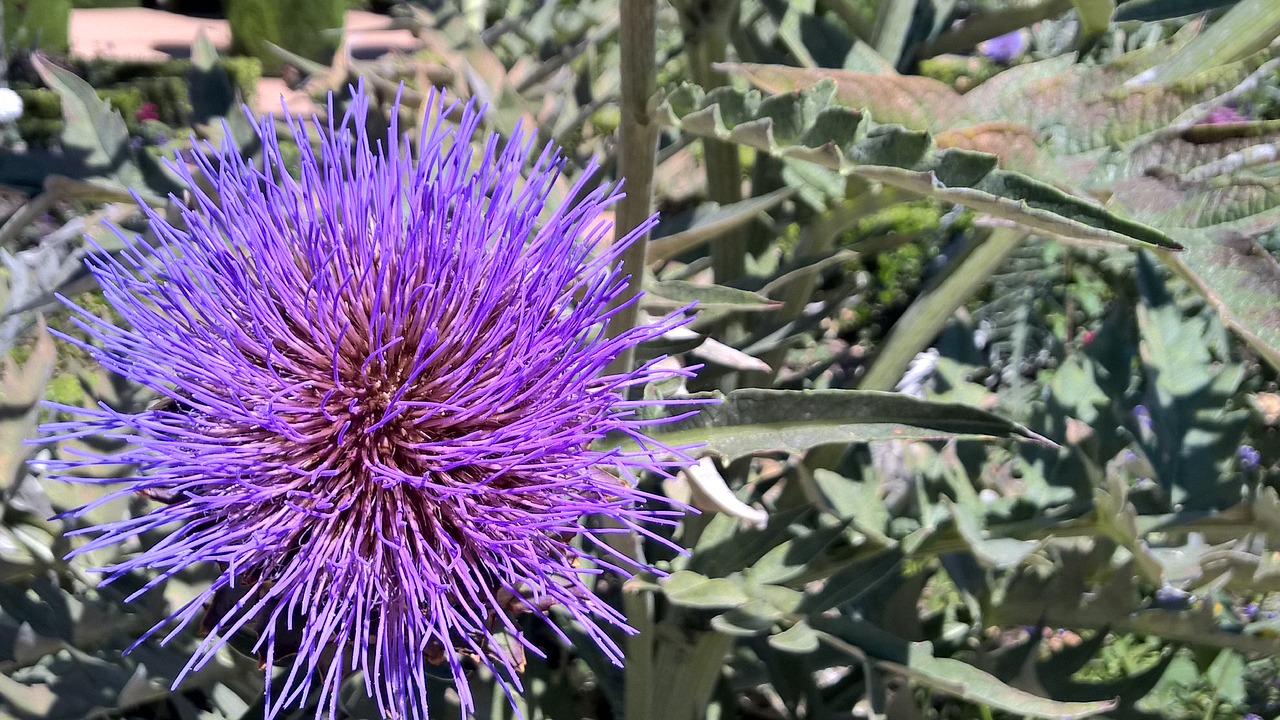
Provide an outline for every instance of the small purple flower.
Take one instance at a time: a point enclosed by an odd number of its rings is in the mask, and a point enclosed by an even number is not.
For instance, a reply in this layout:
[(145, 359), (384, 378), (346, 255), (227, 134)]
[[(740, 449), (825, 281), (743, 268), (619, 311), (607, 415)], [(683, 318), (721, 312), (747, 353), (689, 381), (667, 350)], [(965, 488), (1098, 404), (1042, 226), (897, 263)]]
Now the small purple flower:
[(1153, 429), (1153, 419), (1151, 413), (1145, 405), (1139, 404), (1133, 408), (1132, 413), (1134, 418), (1142, 429), (1149, 431)]
[(981, 55), (997, 63), (1008, 64), (1020, 56), (1026, 51), (1029, 44), (1025, 33), (1019, 29), (984, 41), (978, 45), (978, 50)]
[(1261, 458), (1260, 454), (1256, 449), (1249, 445), (1242, 445), (1237, 452), (1238, 459), (1241, 469), (1248, 471), (1256, 469), (1260, 463)]
[[(639, 471), (666, 475), (684, 456), (641, 435), (645, 402), (625, 400), (625, 389), (687, 372), (658, 369), (656, 360), (628, 373), (606, 374), (615, 356), (684, 322), (678, 314), (608, 339), (601, 331), (626, 285), (616, 259), (637, 233), (609, 245), (603, 211), (621, 196), (615, 187), (588, 189), (589, 168), (565, 197), (583, 199), (548, 207), (549, 194), (564, 162), (550, 146), (528, 164), (535, 134), (518, 131), (505, 141), (490, 135), (477, 156), (470, 143), (483, 118), (470, 104), (462, 109), (455, 129), (437, 121), (411, 142), (396, 128), (396, 107), (386, 137), (368, 137), (368, 104), (360, 87), (347, 113), (323, 123), (289, 120), (301, 167), (291, 177), (270, 117), (256, 124), (265, 158), (258, 164), (241, 157), (230, 142), (188, 157), (209, 180), (197, 183), (185, 163), (173, 163), (194, 198), (177, 224), (144, 205), (156, 241), (120, 235), (128, 248), (89, 261), (120, 323), (68, 303), (89, 340), (62, 337), (93, 354), (103, 366), (163, 394), (165, 404), (137, 413), (55, 406), (82, 419), (46, 425), (60, 439), (98, 434), (129, 441), (120, 455), (76, 457), (55, 468), (65, 481), (90, 482), (74, 471), (106, 463), (137, 466), (123, 488), (73, 514), (136, 491), (163, 504), (146, 515), (99, 526), (78, 554), (161, 531), (166, 537), (107, 569), (105, 583), (146, 568), (159, 575), (133, 597), (197, 563), (216, 563), (222, 571), (209, 588), (139, 640), (175, 624), (165, 641), (201, 616), (208, 633), (178, 678), (206, 664), (239, 630), (257, 632), (255, 649), (266, 669), (268, 719), (319, 691), (319, 715), (334, 717), (343, 676), (359, 670), (384, 717), (426, 718), (428, 670), (437, 665), (453, 676), (464, 709), (474, 705), (463, 670), (471, 660), (489, 666), (509, 691), (519, 691), (519, 658), (496, 637), (504, 633), (537, 654), (513, 618), (559, 605), (615, 663), (622, 657), (608, 629), (626, 628), (624, 616), (591, 591), (602, 568), (628, 574), (636, 569), (610, 553), (602, 535), (635, 532), (655, 537), (644, 525), (673, 522), (679, 510), (633, 487)], [(605, 435), (639, 440), (639, 449), (600, 449)], [(609, 529), (585, 528), (580, 518), (607, 515)], [(430, 118), (454, 112), (437, 97)], [(290, 664), (273, 681), (275, 664)]]
[(1243, 122), (1247, 122), (1249, 119), (1232, 106), (1220, 106), (1212, 110), (1201, 122), (1201, 124), (1226, 124)]
[(1158, 604), (1163, 605), (1169, 605), (1184, 606), (1195, 601), (1194, 595), (1178, 588), (1168, 585), (1159, 588), (1155, 592), (1155, 599)]

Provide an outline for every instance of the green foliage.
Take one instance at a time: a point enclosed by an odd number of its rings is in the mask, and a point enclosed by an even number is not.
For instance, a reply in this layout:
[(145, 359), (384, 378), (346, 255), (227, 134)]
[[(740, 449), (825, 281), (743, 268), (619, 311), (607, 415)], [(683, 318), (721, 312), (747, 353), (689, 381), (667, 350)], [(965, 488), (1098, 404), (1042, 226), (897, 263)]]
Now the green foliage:
[[(122, 118), (132, 135), (146, 134), (137, 112), (146, 104), (153, 106), (159, 121), (170, 127), (183, 127), (207, 123), (213, 116), (234, 115), (235, 98), (253, 98), (261, 75), (261, 64), (256, 58), (242, 57), (221, 58), (214, 55), (213, 67), (198, 71), (191, 60), (178, 60), (162, 63), (95, 61), (77, 68), (101, 99), (108, 102)], [(17, 122), (18, 135), (35, 147), (49, 148), (63, 131), (61, 95), (46, 88), (20, 87), (16, 90), (24, 102), (24, 114)], [(216, 98), (209, 100), (205, 88), (213, 85), (220, 87)]]
[(57, 137), (62, 127), (60, 98), (56, 92), (43, 88), (31, 88), (16, 91), (24, 104), (24, 114), (16, 123), (17, 131), (22, 138), (36, 147), (48, 147)]
[[(704, 443), (706, 453), (729, 461), (749, 456), (768, 444), (771, 449), (799, 452), (822, 445), (908, 438), (921, 439), (1018, 437), (1031, 440), (1042, 440), (1019, 426), (965, 405), (944, 406), (925, 403), (900, 394), (835, 390), (819, 391), (781, 391), (746, 389), (733, 392), (685, 419), (663, 425), (656, 431), (669, 445), (680, 446), (690, 442)], [(676, 405), (668, 415), (685, 414), (683, 405)]]
[(69, 12), (71, 5), (70, 0), (41, 0), (37, 3), (26, 0), (4, 0), (4, 39), (6, 47), (39, 48), (54, 52), (65, 52), (68, 47)]
[(259, 59), (251, 57), (229, 57), (217, 59), (217, 63), (221, 70), (227, 74), (233, 86), (243, 99), (255, 98), (258, 82), (262, 76), (263, 66)]
[[(519, 121), (567, 145), (565, 175), (552, 192), (564, 202), (589, 157), (603, 159), (598, 181), (616, 180), (622, 131), (661, 123), (658, 155), (627, 149), (627, 162), (651, 166), (660, 222), (632, 270), (648, 292), (636, 308), (656, 314), (697, 301), (689, 324), (640, 350), (702, 369), (686, 381), (641, 389), (683, 415), (690, 392), (721, 399), (656, 432), (670, 443), (695, 445), (696, 462), (674, 479), (640, 478), (646, 488), (701, 508), (656, 531), (687, 552), (651, 540), (638, 545), (666, 574), (599, 582), (639, 633), (626, 641), (626, 670), (601, 657), (568, 618), (550, 611), (560, 635), (533, 622), (525, 629), (548, 658), (529, 657), (520, 711), (538, 718), (848, 718), (851, 712), (890, 718), (1101, 717), (1124, 719), (1278, 716), (1280, 586), (1274, 563), (1280, 543), (1280, 268), (1276, 260), (1280, 127), (1266, 108), (1279, 94), (1271, 5), (1244, 1), (1198, 35), (1185, 21), (1141, 24), (1225, 5), (1211, 0), (979, 2), (967, 6), (950, 2), (674, 2), (657, 13), (655, 91), (623, 97), (646, 63), (621, 60), (637, 3), (454, 2), (404, 12), (424, 48), (413, 56), (330, 60), (341, 1), (301, 5), (242, 1), (227, 7), (242, 57), (222, 59), (202, 40), (187, 63), (87, 63), (83, 80), (39, 57), (34, 63), (49, 88), (21, 88), (28, 153), (0, 152), (1, 184), (43, 190), (0, 227), (6, 269), (0, 460), (7, 478), (0, 546), (0, 716), (244, 719), (262, 714), (256, 661), (230, 651), (174, 691), (167, 688), (196, 638), (189, 634), (121, 656), (126, 643), (209, 580), (199, 572), (182, 574), (129, 605), (115, 588), (97, 589), (91, 567), (133, 551), (115, 547), (63, 562), (76, 527), (147, 511), (148, 499), (125, 499), (80, 518), (47, 519), (101, 491), (47, 482), (40, 466), (97, 440), (26, 447), (43, 412), (34, 401), (143, 407), (154, 394), (109, 376), (84, 352), (55, 353), (41, 324), (76, 334), (55, 309), (54, 291), (103, 314), (110, 311), (81, 271), (87, 232), (108, 252), (117, 250), (104, 221), (146, 229), (116, 202), (131, 188), (157, 206), (175, 186), (136, 145), (142, 103), (156, 103), (165, 124), (215, 142), (227, 131), (252, 154), (235, 98), (250, 97), (263, 67), (278, 72), (281, 45), (315, 90), (334, 90), (339, 112), (357, 75), (379, 101), (403, 91), (402, 127), (414, 133), (427, 83), (491, 105), (490, 129), (507, 134)], [(1036, 22), (1028, 49), (1008, 63), (954, 52)], [(473, 675), (479, 719), (512, 716), (489, 675)], [(344, 685), (342, 713), (372, 718), (358, 674)], [(433, 717), (457, 717), (456, 695), (432, 679)], [(1205, 122), (1229, 105), (1244, 122)], [(121, 581), (127, 590), (150, 579), (138, 571)]]
[(832, 103), (837, 91), (834, 83), (822, 82), (809, 91), (762, 99), (757, 93), (739, 94), (725, 87), (706, 95), (698, 88), (686, 86), (668, 97), (665, 107), (669, 123), (691, 133), (734, 141), (787, 158), (804, 160), (841, 173), (855, 175), (945, 201), (956, 202), (1042, 230), (1089, 240), (1144, 243), (1175, 248), (1179, 246), (1160, 232), (1110, 213), (1102, 208), (1020, 174), (999, 169), (993, 156), (956, 149), (934, 152), (930, 136), (892, 125), (878, 126), (856, 112)]
[[(96, 88), (124, 85), (139, 85), (143, 87), (159, 83), (170, 83), (187, 79), (192, 71), (194, 60), (183, 59), (157, 63), (114, 61), (96, 61), (82, 65), (84, 79)], [(219, 57), (214, 60), (221, 72), (229, 76), (235, 88), (245, 99), (254, 96), (258, 80), (261, 76), (261, 63), (254, 57)], [(179, 97), (185, 99), (187, 92), (179, 91)]]
[(133, 7), (141, 7), (143, 4), (142, 0), (71, 0), (71, 7), (76, 8), (110, 8)]
[(225, 0), (225, 11), (232, 33), (232, 51), (237, 54), (250, 56), (260, 60), (264, 73), (277, 76), (284, 66), (279, 56), (269, 48), (268, 43), (276, 45), (310, 60), (323, 63), (329, 62), (340, 42), (346, 4), (345, 0)]

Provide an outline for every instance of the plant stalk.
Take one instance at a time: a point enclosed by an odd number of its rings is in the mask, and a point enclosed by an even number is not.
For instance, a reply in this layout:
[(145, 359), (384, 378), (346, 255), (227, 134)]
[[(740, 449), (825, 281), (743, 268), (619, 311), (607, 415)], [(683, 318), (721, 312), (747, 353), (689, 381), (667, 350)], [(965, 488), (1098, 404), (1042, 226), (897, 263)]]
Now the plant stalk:
[(859, 385), (859, 389), (888, 391), (893, 390), (915, 356), (929, 345), (942, 329), (948, 319), (984, 285), (999, 266), (1023, 241), (1027, 234), (1025, 229), (1002, 227), (994, 230), (987, 239), (978, 242), (977, 246), (951, 264), (940, 281), (920, 295), (893, 326)]
[[(718, 0), (713, 2), (680, 4), (681, 25), (690, 72), (694, 81), (707, 91), (726, 84), (726, 77), (712, 66), (726, 59), (728, 29), (737, 9), (737, 0)], [(742, 171), (736, 144), (705, 138), (703, 144), (708, 198), (724, 206), (742, 200)], [(743, 231), (734, 231), (712, 247), (712, 264), (716, 283), (728, 284), (745, 274), (746, 237)]]
[[(620, 238), (640, 226), (650, 217), (657, 146), (658, 127), (649, 113), (649, 103), (656, 90), (656, 0), (622, 0), (620, 7), (620, 115), (618, 161), (619, 174), (626, 182), (626, 196), (618, 203), (615, 219), (615, 238)], [(628, 622), (637, 632), (626, 640), (625, 648), (628, 661), (625, 672), (624, 713), (627, 718), (649, 718), (652, 699), (654, 638), (652, 597), (646, 593), (624, 591), (624, 610)], [(640, 294), (647, 269), (648, 232), (632, 241), (621, 256), (622, 271), (627, 275), (627, 289), (613, 304), (631, 303), (611, 318), (607, 328), (608, 335), (614, 337), (635, 327), (639, 318), (639, 305), (634, 299)], [(608, 535), (611, 545), (624, 555), (640, 563), (643, 556), (640, 537), (633, 533)], [(607, 373), (624, 374), (634, 368), (635, 348), (628, 348), (610, 364)]]
[[(656, 48), (655, 0), (622, 0), (620, 23), (621, 81), (618, 163), (619, 175), (625, 179), (626, 196), (616, 206), (615, 237), (620, 238), (643, 224), (651, 215), (658, 126), (649, 113), (649, 103), (656, 90)], [(628, 277), (626, 291), (615, 301), (615, 305), (630, 302), (640, 293), (647, 267), (648, 233), (636, 238), (621, 256), (622, 270)], [(607, 329), (608, 336), (614, 337), (636, 326), (639, 313), (638, 303), (633, 303), (612, 317)], [(629, 348), (612, 362), (607, 372), (612, 374), (629, 372), (634, 366), (634, 349)]]

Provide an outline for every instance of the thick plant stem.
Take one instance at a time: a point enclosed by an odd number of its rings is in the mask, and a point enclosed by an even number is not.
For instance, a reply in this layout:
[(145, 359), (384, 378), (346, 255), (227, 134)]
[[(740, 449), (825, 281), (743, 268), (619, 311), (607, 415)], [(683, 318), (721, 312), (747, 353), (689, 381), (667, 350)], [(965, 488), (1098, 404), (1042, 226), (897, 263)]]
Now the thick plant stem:
[[(621, 84), (618, 165), (619, 173), (625, 180), (626, 197), (618, 203), (615, 221), (615, 236), (620, 238), (645, 222), (651, 215), (652, 196), (658, 126), (649, 113), (649, 101), (654, 94), (656, 81), (655, 58), (656, 49), (655, 0), (622, 0), (620, 22)], [(632, 301), (641, 289), (647, 265), (648, 233), (635, 240), (621, 257), (623, 272), (629, 276), (627, 291), (618, 299), (619, 303)], [(609, 336), (616, 336), (634, 327), (638, 319), (639, 307), (633, 303), (612, 317), (607, 329)], [(630, 348), (611, 363), (609, 373), (628, 372), (634, 365), (634, 349)]]
[(666, 720), (700, 720), (706, 716), (708, 707), (723, 670), (725, 657), (733, 645), (733, 638), (714, 630), (707, 630), (686, 638), (670, 632), (660, 645), (654, 658), (654, 683), (650, 690), (654, 696), (648, 717)]
[[(703, 3), (681, 3), (681, 25), (690, 72), (694, 82), (708, 90), (726, 84), (725, 76), (713, 68), (713, 64), (725, 60), (730, 23), (736, 11), (737, 0), (717, 0)], [(725, 205), (740, 201), (742, 197), (742, 174), (737, 145), (706, 138), (703, 142), (708, 195), (710, 200)], [(744, 232), (736, 231), (715, 244), (712, 249), (712, 262), (716, 283), (728, 284), (745, 273), (746, 236)]]
[(644, 718), (655, 717), (652, 713), (655, 670), (654, 663), (654, 645), (655, 637), (653, 617), (653, 597), (649, 592), (624, 590), (623, 603), (628, 622), (637, 632), (626, 638), (626, 681), (624, 701), (625, 718)]
[[(621, 238), (650, 218), (658, 126), (649, 115), (649, 100), (655, 94), (656, 0), (622, 0), (620, 22), (621, 82), (618, 169), (625, 182), (626, 196), (618, 203), (615, 220), (615, 237)], [(626, 640), (625, 718), (650, 718), (654, 639), (652, 597), (642, 593), (624, 593), (624, 611), (630, 624), (638, 632)], [(612, 317), (606, 330), (611, 337), (635, 327), (640, 311), (634, 300), (641, 290), (647, 268), (647, 233), (634, 241), (621, 256), (623, 272), (628, 276), (628, 287), (617, 303), (632, 303)], [(624, 555), (640, 562), (643, 556), (639, 537), (633, 533), (606, 535), (614, 547)], [(634, 367), (634, 348), (629, 348), (609, 365), (608, 373), (626, 373)]]
[(1023, 241), (1028, 233), (1024, 229), (1002, 227), (994, 230), (987, 239), (977, 242), (976, 246), (949, 266), (940, 281), (920, 295), (894, 325), (868, 370), (859, 384), (859, 389), (887, 391), (893, 390), (917, 353), (925, 349), (941, 331), (947, 320), (985, 284), (1000, 265)]

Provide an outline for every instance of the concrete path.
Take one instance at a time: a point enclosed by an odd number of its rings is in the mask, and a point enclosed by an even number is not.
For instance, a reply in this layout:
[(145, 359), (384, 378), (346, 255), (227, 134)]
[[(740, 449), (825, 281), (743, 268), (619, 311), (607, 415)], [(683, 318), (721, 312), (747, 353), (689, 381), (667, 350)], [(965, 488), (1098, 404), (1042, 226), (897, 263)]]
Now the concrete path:
[[(226, 20), (191, 17), (145, 8), (112, 8), (108, 9), (76, 9), (71, 12), (69, 32), (71, 55), (86, 59), (110, 59), (144, 61), (161, 61), (189, 56), (191, 45), (201, 31), (223, 53), (230, 45), (230, 31)], [(409, 30), (387, 30), (388, 17), (362, 11), (347, 12), (345, 23), (347, 42), (352, 54), (358, 57), (374, 57), (394, 49), (411, 50), (417, 47), (417, 41)], [(309, 112), (315, 108), (305, 93), (290, 90), (280, 78), (263, 78), (253, 103), (258, 110), (279, 113), (281, 95), (292, 112)]]

